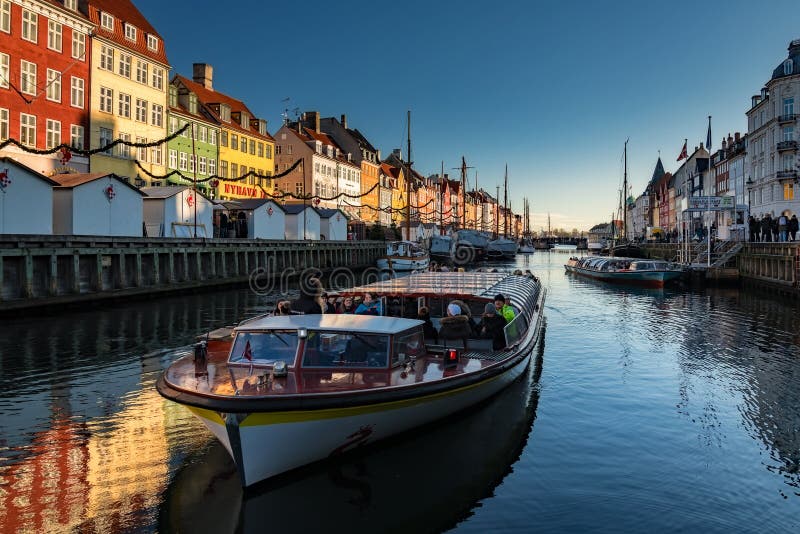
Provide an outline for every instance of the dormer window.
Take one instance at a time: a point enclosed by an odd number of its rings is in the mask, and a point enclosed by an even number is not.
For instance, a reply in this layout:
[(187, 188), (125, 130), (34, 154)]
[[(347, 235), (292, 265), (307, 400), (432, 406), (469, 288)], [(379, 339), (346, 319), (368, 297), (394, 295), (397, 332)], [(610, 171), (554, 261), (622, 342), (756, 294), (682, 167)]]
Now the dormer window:
[(220, 104), (219, 112), (221, 120), (227, 123), (231, 123), (231, 109), (229, 105), (225, 104)]
[(250, 119), (250, 118), (249, 114), (245, 112), (241, 112), (240, 120), (240, 124), (243, 129), (249, 129)]
[(137, 37), (137, 31), (136, 27), (130, 24), (125, 23), (124, 27), (125, 31), (125, 37), (127, 40), (136, 41)]
[(188, 105), (188, 109), (189, 113), (193, 114), (197, 114), (197, 95), (194, 93), (190, 93), (189, 96)]
[(68, 9), (75, 11), (79, 10), (78, 9), (78, 0), (64, 0), (64, 6)]
[(169, 85), (169, 107), (177, 107), (178, 103), (178, 88), (173, 85)]
[(148, 35), (147, 38), (147, 45), (148, 49), (155, 52), (158, 51), (159, 40), (157, 36), (152, 35)]
[(100, 17), (101, 27), (107, 30), (112, 31), (114, 30), (114, 18), (110, 13), (101, 12)]
[(792, 59), (788, 59), (784, 61), (783, 66), (784, 75), (791, 75), (793, 72), (793, 61)]

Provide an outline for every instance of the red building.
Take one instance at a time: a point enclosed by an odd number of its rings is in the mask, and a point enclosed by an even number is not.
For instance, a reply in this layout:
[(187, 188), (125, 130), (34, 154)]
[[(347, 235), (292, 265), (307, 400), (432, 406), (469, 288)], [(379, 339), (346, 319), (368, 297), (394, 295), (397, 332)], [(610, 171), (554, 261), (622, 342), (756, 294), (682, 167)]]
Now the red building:
[[(92, 23), (78, 10), (78, 0), (27, 0), (25, 7), (9, 0), (0, 0), (0, 141), (13, 138), (27, 147), (42, 150), (66, 143), (80, 149), (87, 146), (89, 106), (89, 79)], [(68, 161), (61, 154), (37, 155), (10, 146), (0, 152), (44, 174), (51, 174), (65, 166), (80, 172), (88, 172), (88, 159), (73, 154)]]

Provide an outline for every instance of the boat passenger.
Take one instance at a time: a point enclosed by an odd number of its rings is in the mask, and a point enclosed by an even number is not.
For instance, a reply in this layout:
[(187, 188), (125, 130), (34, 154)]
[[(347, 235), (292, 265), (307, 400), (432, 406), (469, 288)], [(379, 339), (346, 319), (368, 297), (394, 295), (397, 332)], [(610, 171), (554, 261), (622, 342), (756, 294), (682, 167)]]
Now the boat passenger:
[(291, 305), (290, 301), (286, 300), (281, 300), (276, 303), (276, 307), (273, 315), (291, 315)]
[(342, 303), (337, 312), (341, 314), (354, 314), (356, 309), (353, 298), (348, 296), (343, 299)]
[(467, 340), (472, 333), (472, 329), (470, 325), (470, 317), (461, 313), (461, 308), (456, 304), (452, 303), (447, 306), (447, 316), (441, 318), (440, 322), (441, 326), (438, 334), (440, 338), (447, 340), (460, 339), (463, 341), (465, 350), (467, 347)]
[(430, 315), (429, 309), (424, 306), (419, 309), (417, 317), (418, 319), (423, 321), (423, 327), (424, 337), (427, 339), (433, 339), (435, 343), (438, 343), (438, 333), (431, 320)]
[(377, 293), (368, 292), (364, 294), (363, 301), (355, 310), (355, 314), (364, 315), (375, 315), (379, 316), (382, 315), (381, 310), (381, 304)]
[(502, 350), (505, 346), (504, 328), (506, 325), (506, 321), (504, 317), (497, 312), (494, 303), (486, 303), (479, 327), (480, 337), (493, 340), (493, 350)]
[(497, 294), (494, 299), (494, 305), (497, 312), (503, 316), (507, 323), (511, 322), (515, 317), (515, 313), (512, 307), (509, 304), (508, 306), (506, 297), (502, 294)]
[(323, 290), (321, 281), (315, 277), (310, 277), (300, 284), (300, 296), (290, 304), (294, 312), (306, 314), (322, 314), (323, 312), (325, 303), (322, 298)]
[(391, 301), (387, 307), (387, 315), (393, 317), (402, 317), (402, 307), (399, 299), (394, 298)]
[(322, 296), (325, 302), (323, 307), (324, 313), (331, 313), (329, 314), (337, 313), (337, 306), (336, 297), (327, 295), (328, 294), (324, 292)]

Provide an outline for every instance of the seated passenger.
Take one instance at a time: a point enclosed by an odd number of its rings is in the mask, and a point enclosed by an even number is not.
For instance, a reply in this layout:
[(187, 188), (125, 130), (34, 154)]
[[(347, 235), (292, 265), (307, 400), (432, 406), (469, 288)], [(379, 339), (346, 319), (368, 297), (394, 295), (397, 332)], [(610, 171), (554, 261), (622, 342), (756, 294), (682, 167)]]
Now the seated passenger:
[(505, 341), (504, 328), (507, 323), (503, 316), (497, 312), (493, 303), (487, 303), (478, 328), (482, 338), (493, 339), (493, 350), (502, 350), (505, 346)]
[(402, 313), (402, 308), (399, 299), (392, 299), (390, 303), (388, 304), (387, 309), (387, 315), (393, 317), (401, 317)]
[(378, 316), (382, 315), (381, 310), (381, 304), (378, 295), (372, 292), (368, 292), (364, 294), (363, 302), (355, 309), (355, 314), (364, 315), (374, 315)]
[(506, 322), (507, 323), (511, 322), (515, 317), (515, 313), (512, 307), (508, 305), (506, 301), (506, 297), (502, 294), (497, 294), (494, 299), (494, 305), (497, 312), (502, 315)]
[(439, 333), (439, 337), (446, 340), (459, 339), (463, 340), (466, 349), (467, 340), (472, 333), (472, 329), (470, 325), (470, 319), (467, 315), (461, 314), (461, 310), (458, 305), (451, 303), (447, 309), (447, 316), (441, 318), (440, 322), (441, 326)]
[(341, 305), (337, 313), (346, 314), (355, 314), (356, 306), (354, 305), (354, 301), (352, 297), (345, 297), (343, 300)]

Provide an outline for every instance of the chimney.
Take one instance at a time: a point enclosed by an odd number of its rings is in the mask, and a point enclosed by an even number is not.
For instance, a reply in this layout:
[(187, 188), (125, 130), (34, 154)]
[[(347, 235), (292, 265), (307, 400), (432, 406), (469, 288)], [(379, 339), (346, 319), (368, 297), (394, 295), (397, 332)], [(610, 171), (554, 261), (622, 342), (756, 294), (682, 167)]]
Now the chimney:
[(340, 121), (343, 127), (343, 128), (347, 129), (347, 118), (345, 114), (342, 114), (341, 117), (341, 121)]
[(738, 143), (740, 140), (740, 132), (735, 132), (734, 137), (735, 141)]
[(394, 156), (402, 161), (402, 150), (399, 148), (395, 148), (397, 149), (393, 149), (392, 154)]
[(753, 95), (751, 98), (752, 102), (752, 106), (750, 107), (754, 107), (759, 104), (761, 100), (761, 96), (759, 95)]
[(723, 149), (724, 151), (727, 147), (727, 142), (726, 138), (723, 137), (721, 144), (722, 151)]
[(304, 125), (310, 129), (314, 129), (317, 133), (321, 133), (320, 126), (320, 114), (316, 111), (308, 111), (304, 112), (302, 118)]
[(800, 54), (800, 39), (796, 39), (792, 41), (791, 41), (788, 48), (789, 54), (791, 56), (795, 55)]
[(203, 63), (193, 63), (193, 81), (204, 86), (206, 89), (213, 90), (213, 68), (211, 65)]
[(763, 100), (767, 99), (769, 95), (768, 90), (765, 86), (761, 90), (761, 99)]

